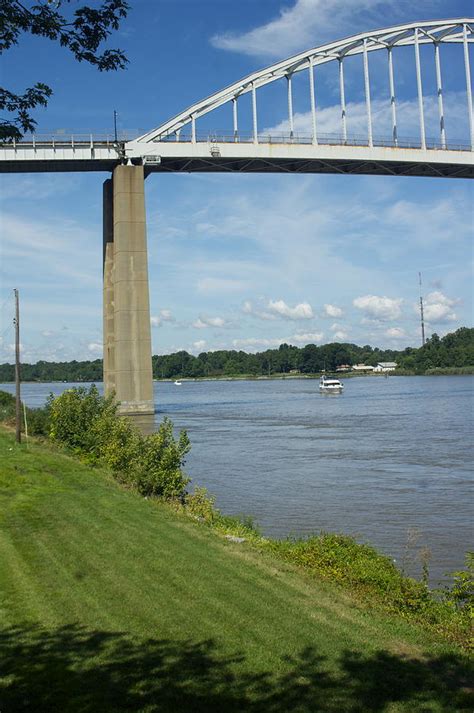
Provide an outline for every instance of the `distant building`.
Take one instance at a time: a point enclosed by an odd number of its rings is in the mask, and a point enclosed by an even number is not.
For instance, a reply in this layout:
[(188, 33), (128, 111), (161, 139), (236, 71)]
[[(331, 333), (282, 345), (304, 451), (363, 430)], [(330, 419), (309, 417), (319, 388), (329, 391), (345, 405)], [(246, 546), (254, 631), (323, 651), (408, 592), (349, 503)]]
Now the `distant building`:
[(352, 366), (352, 370), (358, 372), (370, 372), (374, 371), (374, 367), (370, 365), (361, 364), (357, 364)]
[(374, 367), (374, 372), (387, 372), (395, 370), (397, 366), (397, 363), (393, 362), (379, 362), (375, 368)]
[(349, 371), (351, 368), (351, 366), (347, 364), (342, 364), (336, 367), (336, 371), (339, 372)]

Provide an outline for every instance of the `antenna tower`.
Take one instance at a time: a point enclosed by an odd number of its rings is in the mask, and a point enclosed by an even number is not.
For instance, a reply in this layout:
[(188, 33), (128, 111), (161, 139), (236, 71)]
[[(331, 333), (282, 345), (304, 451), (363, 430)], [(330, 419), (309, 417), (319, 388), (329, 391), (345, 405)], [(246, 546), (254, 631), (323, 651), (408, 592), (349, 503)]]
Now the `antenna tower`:
[(421, 272), (419, 272), (419, 276), (420, 296), (420, 308), (421, 326), (422, 342), (422, 346), (426, 345), (425, 344), (425, 334), (424, 317), (423, 306), (422, 287), (422, 283)]

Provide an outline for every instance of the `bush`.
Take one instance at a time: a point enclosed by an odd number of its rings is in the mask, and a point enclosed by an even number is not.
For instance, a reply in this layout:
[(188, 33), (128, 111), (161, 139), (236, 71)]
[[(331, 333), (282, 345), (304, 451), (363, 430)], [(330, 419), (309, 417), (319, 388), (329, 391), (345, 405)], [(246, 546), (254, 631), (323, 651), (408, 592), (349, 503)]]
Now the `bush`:
[[(34, 409), (26, 408), (26, 418), (29, 435), (48, 436), (49, 432), (49, 407)], [(16, 418), (16, 399), (14, 395), (0, 390), (0, 421), (6, 423), (10, 426), (14, 426)], [(24, 406), (22, 402), (21, 407), (21, 431), (25, 432), (24, 415)]]
[(50, 430), (50, 413), (48, 407), (34, 409), (26, 408), (26, 414), (28, 433), (35, 436), (48, 437)]
[(193, 493), (186, 495), (184, 503), (187, 512), (196, 518), (209, 524), (213, 523), (220, 512), (215, 507), (215, 496), (209, 496), (206, 488), (202, 487), (196, 487)]
[(4, 422), (9, 422), (15, 419), (15, 396), (7, 392), (0, 391), (0, 420)]
[(47, 404), (50, 411), (50, 436), (52, 440), (65, 444), (78, 454), (85, 455), (90, 462), (100, 458), (101, 443), (97, 436), (97, 430), (100, 420), (110, 423), (110, 419), (116, 416), (118, 406), (113, 397), (103, 398), (99, 393), (97, 388), (93, 383), (88, 390), (85, 386), (68, 389), (55, 399), (51, 393)]
[(468, 552), (466, 555), (466, 569), (451, 573), (453, 580), (452, 584), (443, 591), (443, 598), (452, 608), (463, 613), (471, 620), (474, 615), (474, 552)]
[(139, 459), (143, 439), (140, 433), (133, 426), (129, 419), (108, 412), (94, 422), (94, 437), (101, 455), (102, 462), (118, 474), (118, 479), (129, 483), (134, 468)]
[(143, 438), (139, 456), (132, 474), (132, 481), (142, 495), (160, 496), (168, 499), (183, 497), (185, 487), (189, 482), (189, 478), (185, 477), (181, 469), (185, 455), (190, 451), (190, 443), (185, 431), (181, 432), (177, 442), (173, 435), (173, 423), (166, 417), (160, 425), (158, 432)]
[(257, 526), (251, 516), (241, 515), (225, 515), (221, 513), (219, 509), (215, 507), (215, 497), (208, 494), (207, 489), (202, 487), (197, 487), (192, 494), (186, 494), (182, 501), (182, 511), (196, 519), (208, 525), (222, 534), (241, 536), (248, 540), (261, 542), (261, 536)]
[(82, 387), (70, 389), (57, 398), (50, 398), (51, 427), (50, 434), (52, 440), (62, 443), (91, 463), (100, 463), (110, 467), (121, 482), (134, 486), (142, 495), (168, 498), (179, 498), (184, 496), (186, 486), (189, 480), (182, 470), (190, 445), (186, 432), (182, 431), (178, 439), (174, 439), (172, 422), (165, 417), (156, 433), (144, 437), (126, 417), (117, 415), (118, 405), (113, 396), (103, 398), (93, 384), (89, 389)]
[(428, 596), (428, 592), (425, 585), (401, 574), (391, 559), (377, 552), (373, 547), (359, 543), (350, 536), (328, 533), (323, 533), (305, 540), (275, 542), (274, 546), (285, 559), (308, 569), (334, 581), (347, 584), (360, 591), (376, 591), (385, 598), (389, 594), (391, 600), (396, 607), (414, 610), (422, 608)]

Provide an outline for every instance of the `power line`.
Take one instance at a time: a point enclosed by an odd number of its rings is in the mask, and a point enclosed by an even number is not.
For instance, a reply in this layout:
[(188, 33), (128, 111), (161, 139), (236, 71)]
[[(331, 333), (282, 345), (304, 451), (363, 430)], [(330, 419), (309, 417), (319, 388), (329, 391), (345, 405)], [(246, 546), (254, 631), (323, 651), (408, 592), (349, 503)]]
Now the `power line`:
[(0, 336), (0, 337), (2, 340), (9, 331), (14, 328), (13, 317), (11, 322)]
[(9, 302), (12, 301), (13, 303), (13, 295), (11, 294), (6, 298), (0, 307), (0, 312), (2, 312)]

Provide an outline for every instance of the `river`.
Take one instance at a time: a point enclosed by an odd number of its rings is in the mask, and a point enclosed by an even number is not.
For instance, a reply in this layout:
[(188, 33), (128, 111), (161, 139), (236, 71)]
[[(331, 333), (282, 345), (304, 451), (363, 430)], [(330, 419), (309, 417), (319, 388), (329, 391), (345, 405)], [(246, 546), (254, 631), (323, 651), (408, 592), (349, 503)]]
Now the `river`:
[[(375, 545), (411, 574), (421, 574), (421, 550), (427, 547), (430, 553), (430, 582), (436, 586), (445, 573), (463, 566), (465, 551), (473, 548), (472, 535), (473, 391), (473, 376), (347, 378), (343, 395), (319, 395), (317, 380), (299, 379), (243, 381), (184, 381), (180, 387), (168, 382), (155, 383), (156, 421), (167, 414), (178, 428), (187, 428), (193, 447), (185, 466), (194, 484), (204, 486), (217, 498), (217, 505), (224, 513), (252, 515), (265, 535), (277, 537), (308, 535), (323, 530), (352, 534), (360, 541)], [(28, 406), (41, 406), (50, 390), (57, 395), (71, 384), (23, 384), (21, 394)], [(14, 384), (5, 384), (0, 389), (14, 392)]]

